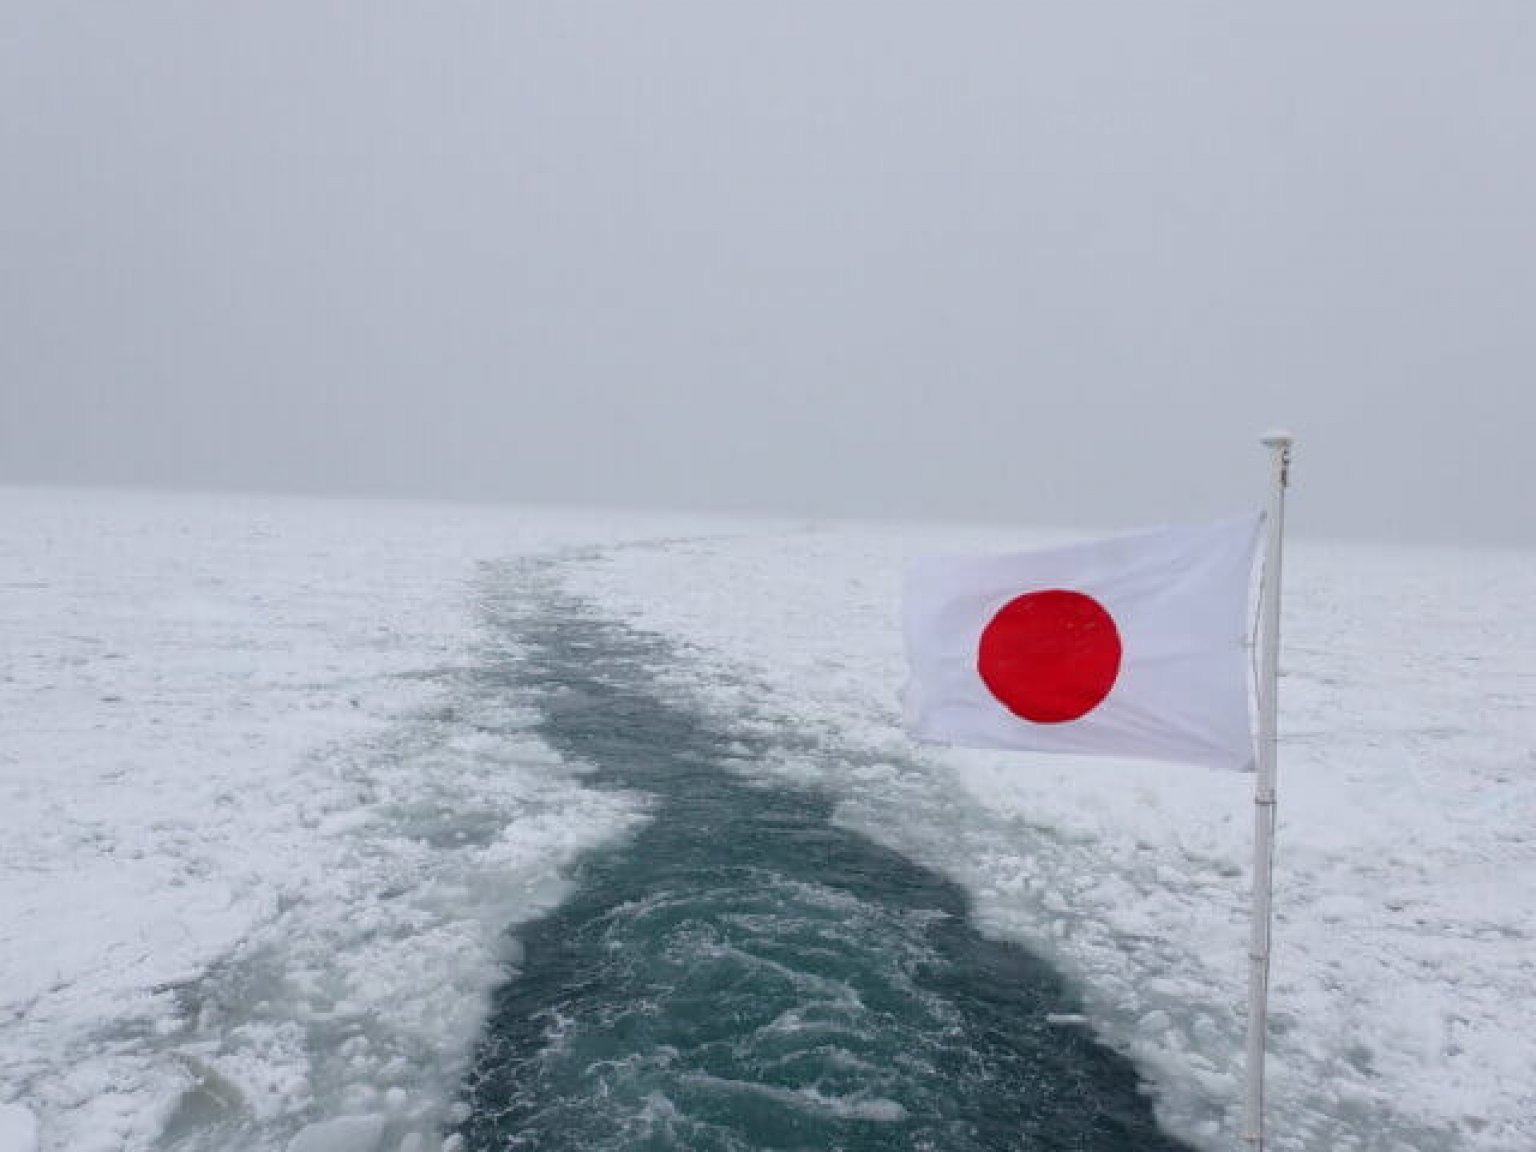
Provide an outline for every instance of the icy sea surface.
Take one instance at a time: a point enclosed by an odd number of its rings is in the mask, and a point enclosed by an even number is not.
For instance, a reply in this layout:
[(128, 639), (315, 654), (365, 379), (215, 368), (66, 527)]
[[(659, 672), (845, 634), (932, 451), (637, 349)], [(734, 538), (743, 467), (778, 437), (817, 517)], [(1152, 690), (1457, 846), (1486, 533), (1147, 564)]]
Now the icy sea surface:
[[(504, 1146), (978, 1147), (1007, 1133), (1068, 1148), (1131, 1137), (1157, 1148), (1143, 1099), (1165, 1132), (1204, 1152), (1240, 1145), (1251, 777), (1177, 765), (915, 747), (900, 727), (899, 576), (916, 554), (1013, 550), (1058, 538), (1004, 526), (824, 525), (264, 497), (0, 489), (0, 1152), (436, 1152)], [(1268, 1095), (1274, 1152), (1527, 1152), (1536, 1147), (1536, 899), (1536, 554), (1300, 543), (1289, 553), (1282, 672), (1282, 754)]]
[[(575, 894), (545, 917), (518, 930), (522, 956), (515, 977), (499, 990), (466, 1089), (462, 1135), (471, 1149), (992, 1149), (1172, 1150), (1183, 1147), (1159, 1133), (1131, 1066), (1076, 1024), (1080, 1006), (1052, 970), (1023, 950), (981, 936), (968, 918), (969, 902), (958, 885), (833, 822), (834, 798), (816, 787), (761, 781), (759, 765), (794, 735), (740, 732), (657, 692), (655, 681), (679, 658), (662, 639), (617, 624), (526, 568), (506, 574), (498, 624), (512, 633), (504, 666), (509, 694), (532, 694), (542, 718), (536, 732), (566, 759), (591, 766), (590, 786), (640, 792), (650, 800), (649, 820), (633, 837), (588, 855), (577, 867)], [(797, 753), (837, 757), (858, 754), (831, 747)]]

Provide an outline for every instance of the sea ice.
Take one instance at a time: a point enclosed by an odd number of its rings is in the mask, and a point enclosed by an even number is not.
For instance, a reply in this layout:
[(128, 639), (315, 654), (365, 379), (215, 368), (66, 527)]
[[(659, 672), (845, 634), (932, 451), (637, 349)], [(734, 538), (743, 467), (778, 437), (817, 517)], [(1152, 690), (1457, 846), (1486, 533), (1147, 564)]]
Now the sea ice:
[(38, 1131), (35, 1118), (27, 1108), (12, 1104), (0, 1106), (0, 1152), (38, 1152)]
[[(919, 551), (1027, 546), (1020, 533), (916, 526), (795, 531), (761, 524), (262, 498), (0, 491), (0, 1152), (280, 1149), (349, 1131), (384, 1148), (437, 1147), (491, 987), (517, 959), (505, 929), (560, 900), (568, 862), (645, 818), (641, 799), (591, 790), (532, 734), (533, 715), (483, 674), (516, 645), (485, 630), (485, 607), (528, 555), (599, 608), (683, 644), (690, 660), (658, 682), (743, 730), (795, 734), (780, 760), (749, 769), (827, 788), (839, 799), (839, 818), (964, 884), (984, 929), (1029, 944), (1070, 976), (1084, 995), (1086, 1023), (1138, 1061), (1167, 1124), (1203, 1149), (1232, 1146), (1240, 1104), (1251, 777), (1176, 766), (915, 748), (901, 731), (895, 693), (904, 675), (896, 611), (902, 562)], [(1528, 952), (1536, 931), (1536, 707), (1536, 565), (1528, 554), (1301, 545), (1291, 550), (1285, 623), (1270, 1098), (1276, 1152), (1422, 1148), (1525, 1152), (1536, 1146), (1536, 1004)]]

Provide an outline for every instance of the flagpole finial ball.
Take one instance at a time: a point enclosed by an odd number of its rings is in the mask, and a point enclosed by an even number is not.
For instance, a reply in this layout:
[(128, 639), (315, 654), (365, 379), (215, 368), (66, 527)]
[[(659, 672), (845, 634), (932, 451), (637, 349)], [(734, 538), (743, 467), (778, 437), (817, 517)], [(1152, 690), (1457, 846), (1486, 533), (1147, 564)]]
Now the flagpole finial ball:
[(1284, 429), (1275, 428), (1268, 431), (1262, 436), (1261, 443), (1265, 446), (1271, 448), (1287, 448), (1293, 444), (1294, 438), (1290, 432)]

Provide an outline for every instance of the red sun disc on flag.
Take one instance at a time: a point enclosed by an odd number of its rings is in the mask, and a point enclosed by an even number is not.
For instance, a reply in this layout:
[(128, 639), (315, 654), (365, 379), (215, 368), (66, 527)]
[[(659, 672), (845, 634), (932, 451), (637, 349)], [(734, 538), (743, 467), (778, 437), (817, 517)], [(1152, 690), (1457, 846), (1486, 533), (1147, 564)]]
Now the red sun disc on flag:
[(1047, 590), (1024, 594), (1008, 602), (989, 621), (980, 637), (977, 665), (980, 676), (991, 694), (1013, 714), (1037, 724), (1063, 723), (1079, 719), (1101, 704), (1115, 685), (1123, 654), (1119, 632), (1111, 615), (1098, 601), (1084, 593), (1066, 590)]

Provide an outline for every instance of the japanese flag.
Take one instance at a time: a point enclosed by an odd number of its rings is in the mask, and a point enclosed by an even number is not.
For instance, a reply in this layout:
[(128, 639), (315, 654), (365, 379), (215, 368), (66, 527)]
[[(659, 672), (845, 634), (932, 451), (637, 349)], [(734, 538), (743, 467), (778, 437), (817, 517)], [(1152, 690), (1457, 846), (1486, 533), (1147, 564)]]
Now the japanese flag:
[(1202, 526), (1173, 528), (1053, 550), (983, 557), (931, 557), (918, 562), (909, 575), (904, 604), (905, 639), (912, 674), (904, 696), (909, 728), (918, 739), (969, 746), (1151, 758), (1227, 767), (1246, 767), (1254, 756), (1249, 714), (1248, 601), (1261, 515)]

